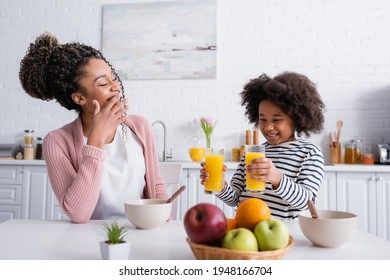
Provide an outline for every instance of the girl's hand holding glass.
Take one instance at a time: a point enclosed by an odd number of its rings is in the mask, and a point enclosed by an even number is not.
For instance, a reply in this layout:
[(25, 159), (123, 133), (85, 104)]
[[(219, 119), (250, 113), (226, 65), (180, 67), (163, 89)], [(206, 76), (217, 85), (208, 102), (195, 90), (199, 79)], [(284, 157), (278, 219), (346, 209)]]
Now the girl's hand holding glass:
[[(208, 180), (209, 176), (209, 174), (206, 170), (206, 164), (205, 162), (201, 162), (200, 164), (202, 168), (200, 171), (200, 177), (202, 186), (203, 185), (205, 185), (207, 180)], [(223, 165), (223, 172), (226, 172), (227, 168), (226, 165)]]
[(272, 184), (272, 185), (276, 190), (279, 186), (282, 178), (282, 173), (277, 169), (276, 168), (271, 160), (267, 158), (258, 158), (253, 160), (252, 160), (250, 164), (246, 166), (246, 169), (249, 174), (250, 172), (250, 177), (255, 180), (263, 180)]

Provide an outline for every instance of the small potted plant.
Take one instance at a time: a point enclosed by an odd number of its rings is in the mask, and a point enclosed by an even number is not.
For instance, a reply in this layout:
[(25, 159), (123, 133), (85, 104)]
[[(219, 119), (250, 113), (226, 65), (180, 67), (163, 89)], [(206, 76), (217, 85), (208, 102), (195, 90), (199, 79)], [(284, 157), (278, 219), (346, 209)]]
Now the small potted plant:
[(128, 233), (129, 229), (126, 225), (120, 226), (118, 223), (117, 218), (110, 224), (103, 222), (102, 227), (103, 225), (103, 231), (105, 240), (100, 242), (100, 250), (102, 259), (107, 260), (111, 259), (112, 260), (121, 260), (129, 258), (130, 248), (130, 243), (124, 240), (124, 238)]

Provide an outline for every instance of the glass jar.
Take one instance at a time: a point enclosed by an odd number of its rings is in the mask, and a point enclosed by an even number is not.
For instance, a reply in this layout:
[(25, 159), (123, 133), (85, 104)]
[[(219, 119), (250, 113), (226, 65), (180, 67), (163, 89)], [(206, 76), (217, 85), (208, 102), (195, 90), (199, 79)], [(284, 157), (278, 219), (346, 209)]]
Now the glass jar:
[(36, 147), (35, 158), (38, 159), (43, 159), (42, 148), (43, 138), (41, 137), (37, 137), (37, 142)]
[(347, 164), (355, 164), (359, 163), (359, 158), (358, 151), (356, 143), (352, 142), (348, 142), (345, 144), (344, 163)]
[(25, 144), (24, 151), (24, 160), (34, 160), (35, 156), (35, 153), (34, 148), (32, 144), (27, 144), (26, 146)]
[(373, 154), (369, 153), (365, 153), (362, 155), (362, 159), (361, 163), (364, 164), (373, 165), (374, 163), (374, 158)]
[(32, 145), (33, 143), (33, 139), (34, 141), (33, 136), (34, 130), (24, 130), (24, 144), (27, 145)]
[(354, 139), (353, 141), (356, 145), (358, 160), (357, 164), (358, 163), (362, 163), (363, 158), (362, 157), (364, 153), (364, 145), (363, 140), (359, 139)]

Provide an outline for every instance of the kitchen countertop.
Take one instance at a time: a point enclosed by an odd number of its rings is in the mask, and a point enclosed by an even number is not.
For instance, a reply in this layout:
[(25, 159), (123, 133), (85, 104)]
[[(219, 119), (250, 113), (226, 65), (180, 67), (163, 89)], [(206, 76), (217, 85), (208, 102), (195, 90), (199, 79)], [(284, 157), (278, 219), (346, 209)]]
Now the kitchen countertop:
[[(101, 233), (101, 221), (91, 221), (85, 224), (76, 224), (69, 221), (55, 220), (20, 220), (16, 219), (0, 223), (0, 259), (7, 260), (15, 260), (19, 259), (29, 260), (33, 259), (46, 260), (52, 259), (75, 260), (100, 260), (99, 242), (103, 240)], [(367, 259), (377, 259), (390, 260), (390, 242), (358, 229), (350, 242), (339, 248), (322, 248), (314, 246), (305, 238), (300, 229), (298, 222), (287, 221), (286, 223), (295, 241), (294, 245), (286, 254), (283, 259), (288, 260), (337, 260), (346, 259), (350, 260)], [(186, 241), (186, 235), (182, 221), (178, 220), (171, 221), (157, 229), (145, 230), (136, 229), (126, 220), (118, 220), (121, 225), (127, 224), (133, 228), (125, 239), (131, 242), (131, 248), (130, 259), (144, 260), (151, 259), (186, 260), (196, 259)]]
[[(357, 164), (325, 164), (325, 171), (329, 171), (329, 172), (333, 171), (356, 172), (390, 172), (390, 165), (380, 164), (369, 165)], [(3, 165), (31, 165), (44, 166), (46, 161), (42, 160), (0, 160), (0, 168), (2, 164)], [(183, 168), (194, 169), (200, 169), (200, 164), (195, 162), (183, 162)], [(229, 170), (235, 170), (239, 162), (224, 162)], [(169, 163), (170, 161), (166, 162)]]

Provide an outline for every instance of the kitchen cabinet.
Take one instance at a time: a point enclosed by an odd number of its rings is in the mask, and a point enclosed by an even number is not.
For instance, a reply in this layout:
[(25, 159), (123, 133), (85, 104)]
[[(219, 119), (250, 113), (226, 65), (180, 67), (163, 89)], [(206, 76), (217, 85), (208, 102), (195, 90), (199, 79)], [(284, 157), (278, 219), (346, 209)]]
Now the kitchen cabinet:
[(390, 174), (382, 172), (337, 172), (337, 210), (351, 212), (358, 215), (358, 227), (390, 241)]
[(320, 188), (320, 190), (315, 202), (316, 206), (317, 209), (322, 210), (336, 210), (337, 208), (336, 197), (336, 172), (332, 171), (324, 172), (324, 176), (323, 180), (322, 185)]
[(10, 166), (6, 165), (1, 167), (0, 172), (0, 222), (10, 219), (17, 219), (22, 217), (22, 192), (23, 188), (22, 183), (22, 167), (18, 166)]
[(31, 165), (25, 164), (15, 165), (0, 165), (0, 222), (10, 219), (68, 219), (62, 213), (59, 205), (53, 193), (49, 182), (45, 165), (39, 165), (35, 164)]

